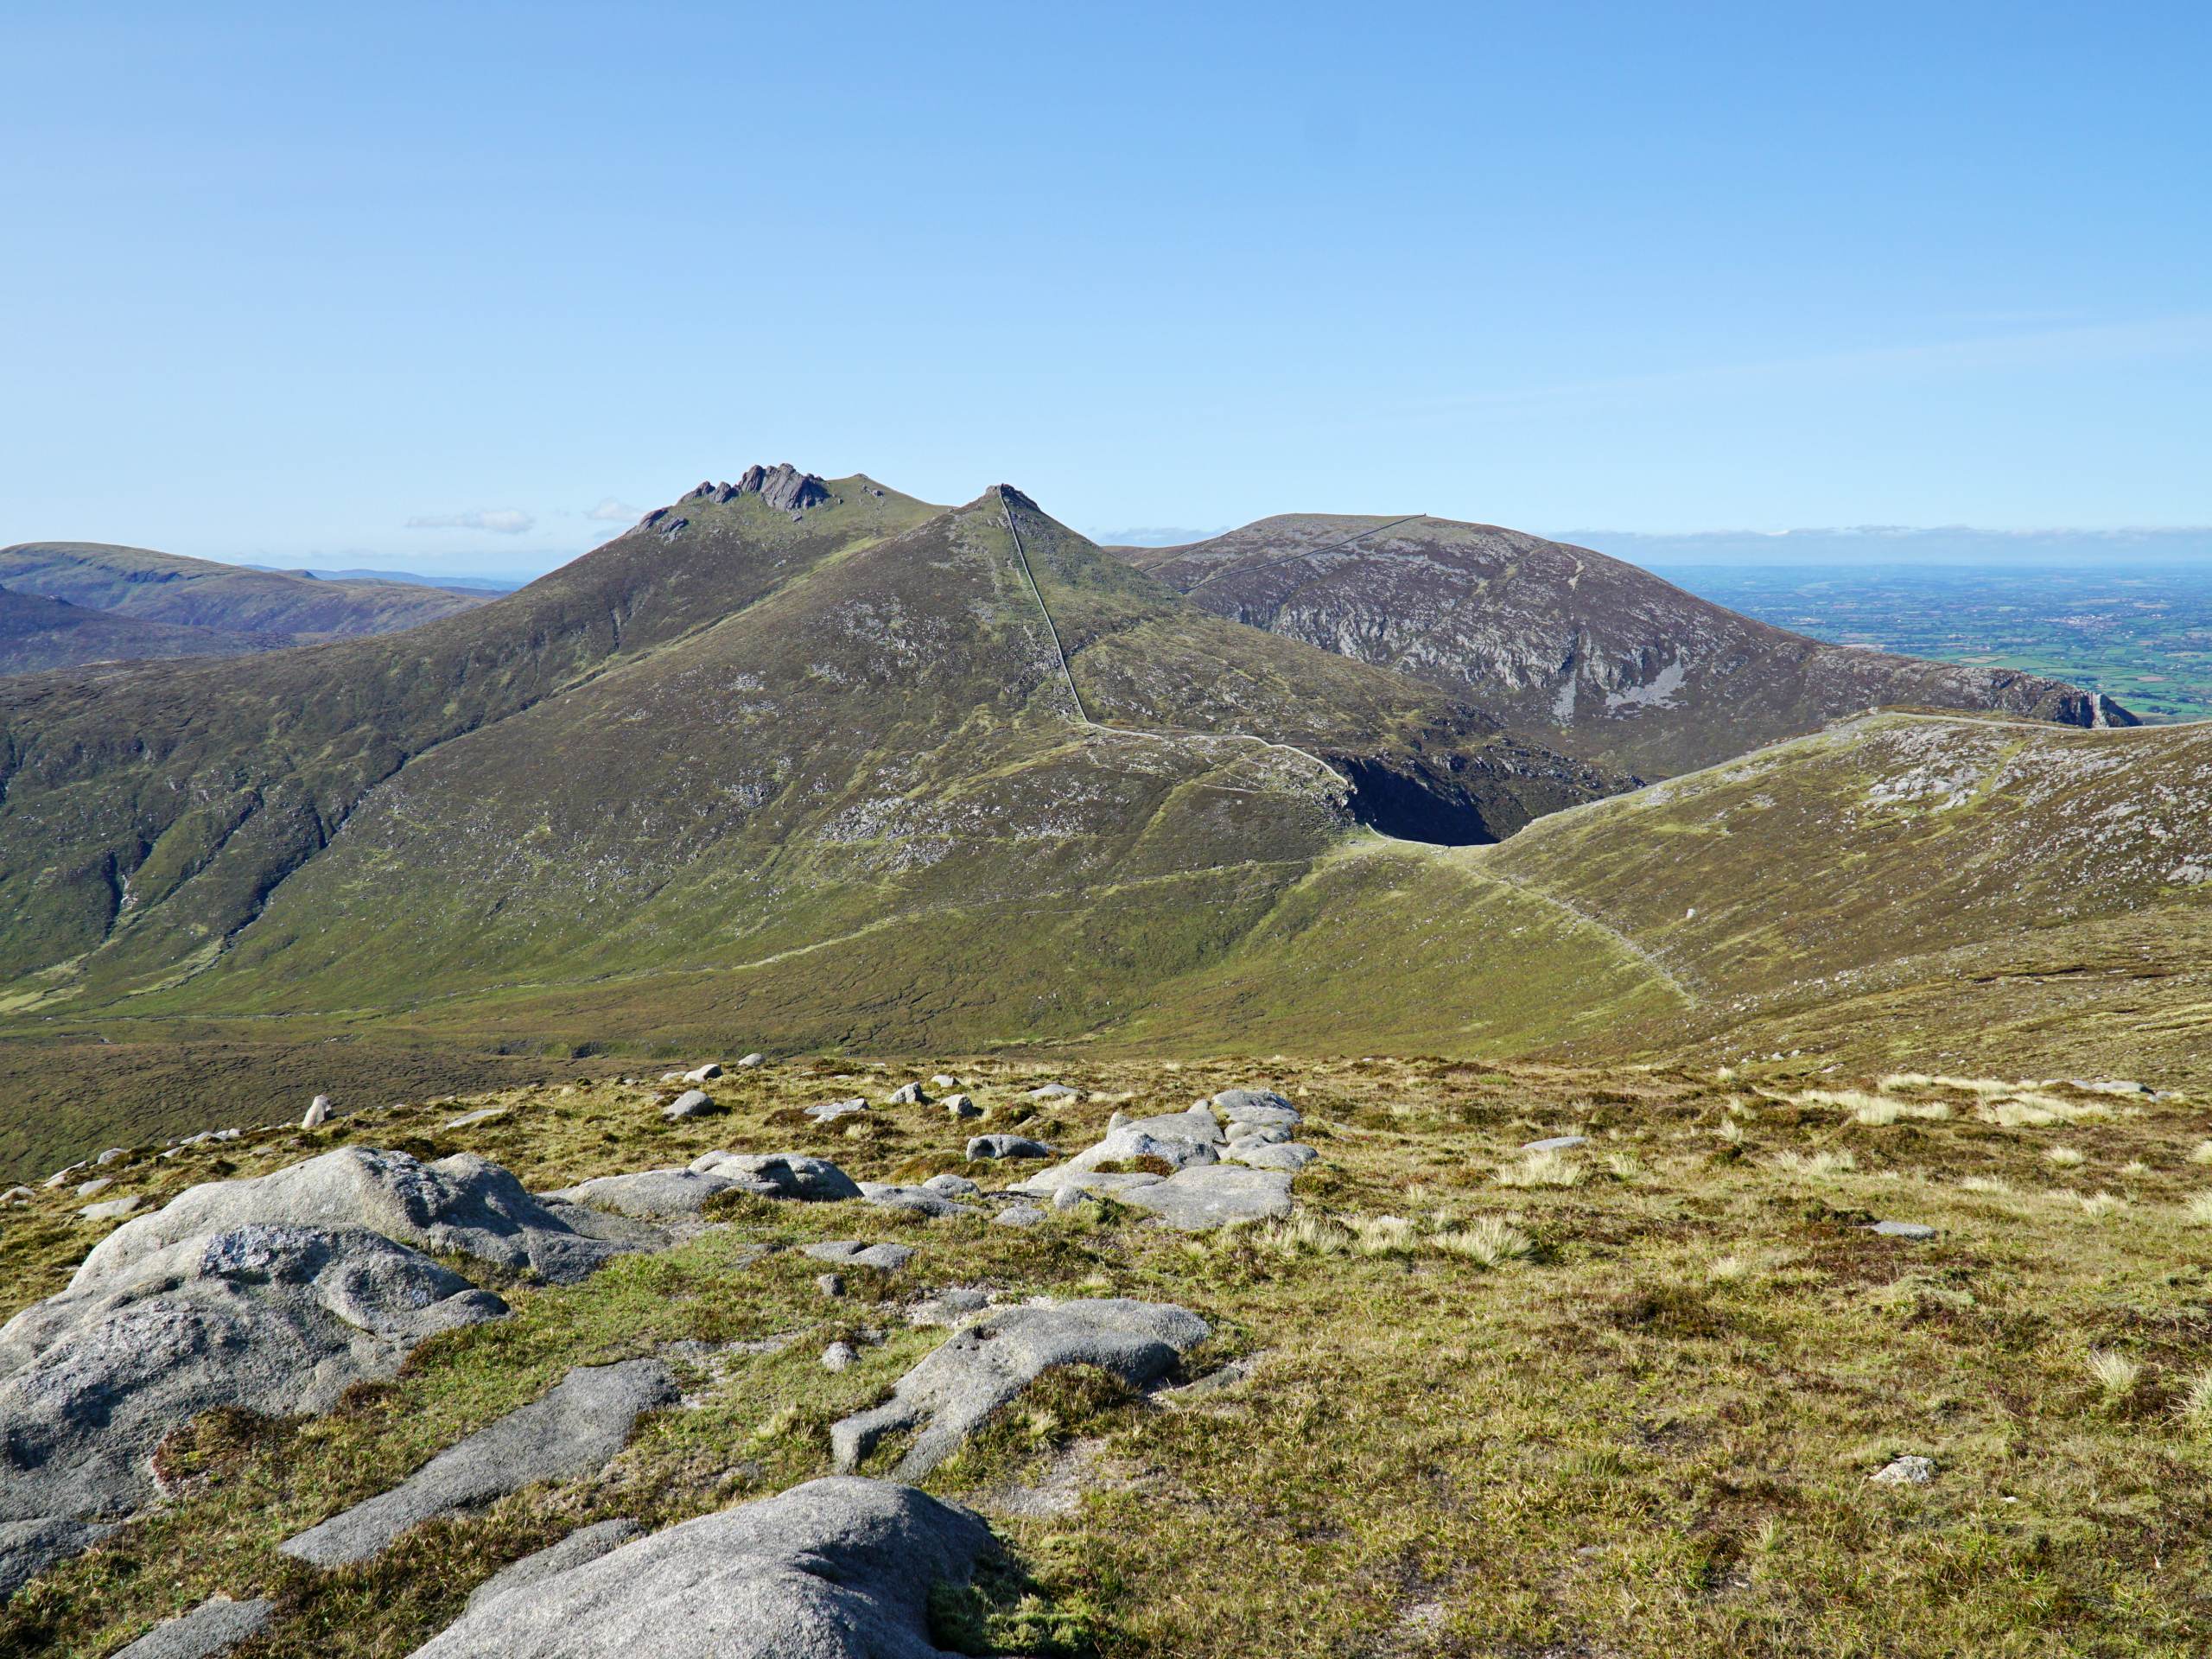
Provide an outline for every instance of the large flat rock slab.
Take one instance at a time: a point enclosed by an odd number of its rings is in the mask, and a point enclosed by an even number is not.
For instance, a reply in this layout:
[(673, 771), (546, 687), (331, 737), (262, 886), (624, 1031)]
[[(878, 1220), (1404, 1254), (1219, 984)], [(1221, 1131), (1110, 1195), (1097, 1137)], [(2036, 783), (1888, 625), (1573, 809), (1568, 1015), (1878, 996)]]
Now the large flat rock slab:
[(272, 1604), (264, 1599), (239, 1601), (216, 1596), (188, 1612), (158, 1625), (115, 1653), (111, 1659), (216, 1659), (264, 1630), (271, 1619)]
[(835, 1476), (679, 1525), (474, 1604), (460, 1621), (417, 1650), (412, 1659), (585, 1659), (586, 1656), (645, 1656), (664, 1659), (947, 1659), (929, 1637), (928, 1599), (935, 1585), (964, 1583), (995, 1548), (987, 1526), (973, 1513), (900, 1484)]
[(1233, 1224), (1279, 1217), (1292, 1212), (1292, 1172), (1224, 1165), (1184, 1168), (1167, 1179), (1129, 1187), (1116, 1195), (1122, 1202), (1153, 1212), (1171, 1227), (1187, 1231), (1203, 1231)]
[(320, 1566), (332, 1567), (365, 1560), (378, 1554), (405, 1529), (442, 1514), (480, 1505), (537, 1481), (561, 1479), (597, 1471), (621, 1449), (638, 1416), (645, 1409), (676, 1403), (679, 1391), (669, 1370), (656, 1360), (633, 1360), (605, 1366), (576, 1368), (546, 1395), (438, 1454), (398, 1487), (335, 1516), (279, 1546), (283, 1553)]
[(964, 1439), (1047, 1369), (1072, 1364), (1098, 1365), (1137, 1387), (1158, 1379), (1211, 1333), (1205, 1321), (1179, 1306), (1123, 1299), (1090, 1299), (1047, 1306), (1020, 1306), (997, 1310), (958, 1332), (899, 1380), (889, 1402), (835, 1423), (830, 1433), (838, 1466), (854, 1468), (887, 1435), (912, 1428), (919, 1432), (898, 1471), (902, 1478), (919, 1478), (952, 1452)]

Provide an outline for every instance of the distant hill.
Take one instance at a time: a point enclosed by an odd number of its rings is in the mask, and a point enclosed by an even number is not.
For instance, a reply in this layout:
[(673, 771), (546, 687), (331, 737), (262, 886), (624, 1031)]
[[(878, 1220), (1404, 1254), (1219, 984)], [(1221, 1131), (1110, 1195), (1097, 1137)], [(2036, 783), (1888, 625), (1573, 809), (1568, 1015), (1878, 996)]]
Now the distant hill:
[(263, 637), (158, 623), (79, 607), (62, 601), (0, 588), (0, 677), (99, 663), (194, 656), (230, 656), (268, 648)]
[(1743, 617), (1606, 555), (1502, 528), (1429, 518), (1287, 514), (1182, 547), (1118, 549), (1119, 555), (1215, 613), (1420, 677), (1475, 699), (1516, 728), (1579, 754), (1650, 778), (1693, 769), (1878, 704), (1999, 711), (2073, 725), (2134, 723), (2126, 709), (2078, 688), (2018, 671), (1942, 664), (1833, 645)]
[(138, 620), (264, 638), (241, 649), (270, 649), (326, 639), (394, 632), (473, 607), (488, 597), (387, 581), (332, 582), (299, 573), (265, 571), (137, 549), (95, 543), (44, 541), (0, 548), (0, 586)]
[[(524, 585), (524, 582), (469, 576), (435, 576), (423, 574), (365, 568), (321, 569), (295, 567), (285, 572), (325, 581), (395, 583), (444, 589), (461, 593), (494, 595), (512, 592)], [(284, 571), (285, 568), (244, 563), (238, 568), (264, 571)]]

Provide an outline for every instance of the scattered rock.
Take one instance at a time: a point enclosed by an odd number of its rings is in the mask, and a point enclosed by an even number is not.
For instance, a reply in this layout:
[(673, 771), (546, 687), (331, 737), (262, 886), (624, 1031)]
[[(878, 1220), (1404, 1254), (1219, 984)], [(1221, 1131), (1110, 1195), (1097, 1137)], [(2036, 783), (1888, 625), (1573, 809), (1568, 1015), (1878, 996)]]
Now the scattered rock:
[(35, 1197), (34, 1190), (28, 1186), (18, 1185), (0, 1193), (0, 1205), (13, 1205), (29, 1202)]
[(1230, 1123), (1246, 1122), (1261, 1125), (1292, 1128), (1302, 1122), (1302, 1114), (1289, 1100), (1274, 1091), (1239, 1088), (1223, 1091), (1214, 1096), (1210, 1104)]
[(1048, 1159), (1055, 1155), (1052, 1148), (1043, 1143), (1011, 1134), (992, 1134), (970, 1138), (966, 1143), (965, 1156), (970, 1161), (1006, 1159)]
[(1313, 1147), (1294, 1142), (1261, 1142), (1248, 1139), (1234, 1146), (1225, 1155), (1224, 1161), (1255, 1168), (1297, 1172), (1317, 1160), (1319, 1154)]
[(1286, 1172), (1228, 1166), (1187, 1167), (1168, 1179), (1129, 1187), (1116, 1195), (1122, 1201), (1157, 1214), (1167, 1225), (1185, 1231), (1205, 1230), (1234, 1223), (1287, 1216), (1293, 1207), (1290, 1194), (1291, 1175)]
[(957, 1326), (992, 1306), (992, 1295), (978, 1287), (949, 1287), (918, 1301), (908, 1309), (906, 1316), (909, 1325), (917, 1327), (938, 1326)]
[(849, 1343), (841, 1340), (833, 1342), (823, 1351), (819, 1362), (823, 1368), (834, 1373), (842, 1372), (855, 1363), (859, 1357), (857, 1351)]
[(880, 1206), (914, 1211), (934, 1218), (976, 1214), (975, 1208), (928, 1187), (865, 1181), (858, 1184), (861, 1195), (868, 1202)]
[(141, 1205), (142, 1198), (136, 1195), (128, 1196), (85, 1205), (78, 1212), (80, 1218), (96, 1223), (120, 1219), (131, 1214)]
[(90, 1198), (114, 1185), (114, 1178), (103, 1176), (86, 1180), (77, 1185), (74, 1196), (80, 1198)]
[(861, 1266), (890, 1273), (904, 1267), (915, 1255), (913, 1249), (901, 1244), (884, 1243), (870, 1244), (857, 1241), (833, 1241), (804, 1245), (802, 1253), (811, 1258), (843, 1266)]
[(261, 1632), (271, 1620), (272, 1603), (264, 1598), (238, 1602), (219, 1595), (204, 1602), (190, 1612), (163, 1622), (115, 1653), (111, 1659), (215, 1659)]
[(257, 1178), (208, 1183), (188, 1188), (161, 1210), (129, 1222), (92, 1249), (72, 1281), (72, 1292), (111, 1279), (124, 1268), (181, 1241), (249, 1224), (365, 1229), (435, 1255), (466, 1255), (518, 1271), (531, 1269), (556, 1283), (578, 1281), (627, 1247), (583, 1234), (525, 1191), (509, 1171), (475, 1154), (463, 1153), (426, 1163), (402, 1152), (346, 1146)]
[(1876, 1484), (1920, 1484), (1931, 1483), (1936, 1472), (1936, 1467), (1933, 1460), (1924, 1456), (1914, 1454), (1897, 1458), (1868, 1478)]
[(694, 1088), (684, 1091), (662, 1109), (662, 1116), (670, 1122), (718, 1115), (722, 1109), (703, 1090)]
[(579, 1529), (557, 1543), (518, 1560), (480, 1586), (468, 1599), (467, 1610), (472, 1611), (499, 1596), (535, 1585), (557, 1574), (594, 1560), (645, 1534), (643, 1526), (633, 1518), (618, 1517)]
[(303, 1129), (314, 1129), (325, 1126), (332, 1114), (331, 1102), (327, 1095), (320, 1094), (314, 1096), (299, 1126)]
[(1079, 1184), (1071, 1183), (1061, 1186), (1052, 1192), (1052, 1200), (1053, 1209), (1058, 1211), (1068, 1211), (1078, 1207), (1088, 1195), (1085, 1188)]
[(968, 1119), (982, 1116), (983, 1109), (975, 1103), (968, 1094), (955, 1093), (946, 1096), (942, 1103), (950, 1116), (955, 1119)]
[(766, 1065), (766, 1056), (762, 1053), (755, 1052), (746, 1054), (735, 1063), (739, 1069), (758, 1069)]
[(675, 1403), (679, 1395), (673, 1376), (658, 1360), (642, 1359), (573, 1370), (550, 1392), (436, 1455), (398, 1487), (339, 1514), (279, 1546), (283, 1553), (325, 1567), (368, 1560), (409, 1528), (437, 1516), (481, 1504), (537, 1481), (562, 1479), (599, 1470), (621, 1449), (638, 1416), (646, 1409)]
[(867, 1101), (860, 1097), (850, 1097), (815, 1105), (804, 1109), (805, 1115), (819, 1123), (826, 1123), (847, 1116), (868, 1112), (870, 1109)]
[(843, 1296), (846, 1288), (845, 1282), (841, 1274), (832, 1272), (817, 1275), (815, 1281), (817, 1291), (826, 1298), (836, 1299)]
[(1588, 1137), (1581, 1135), (1567, 1135), (1541, 1139), (1525, 1143), (1520, 1148), (1523, 1153), (1563, 1152), (1581, 1147), (1588, 1144)]
[(0, 1603), (4, 1603), (21, 1587), (53, 1563), (74, 1557), (118, 1529), (115, 1523), (94, 1523), (58, 1516), (36, 1516), (23, 1519), (0, 1518)]
[(940, 1089), (952, 1089), (957, 1086), (957, 1079), (950, 1074), (939, 1073), (933, 1076), (931, 1081), (932, 1085)]
[(894, 1090), (888, 1097), (887, 1103), (893, 1105), (921, 1105), (930, 1103), (930, 1098), (919, 1082), (910, 1082)]
[(1097, 1365), (1136, 1387), (1155, 1381), (1211, 1333), (1205, 1320), (1179, 1306), (1116, 1298), (996, 1310), (955, 1335), (899, 1380), (889, 1402), (832, 1426), (832, 1448), (840, 1469), (855, 1467), (885, 1435), (908, 1428), (920, 1431), (899, 1467), (902, 1478), (918, 1478), (936, 1466), (993, 1414), (1047, 1369), (1071, 1364)]
[(1867, 1230), (1878, 1235), (1912, 1241), (1928, 1241), (1938, 1236), (1938, 1230), (1930, 1224), (1892, 1220), (1880, 1220), (1867, 1224)]
[(1036, 1225), (1046, 1219), (1045, 1212), (1032, 1205), (1016, 1205), (1001, 1211), (993, 1218), (995, 1224), (1019, 1227), (1027, 1227)]
[(96, 1166), (104, 1167), (120, 1160), (129, 1155), (127, 1148), (112, 1147), (103, 1150), (92, 1160)]
[(1046, 1101), (1073, 1100), (1080, 1097), (1080, 1090), (1056, 1083), (1043, 1084), (1027, 1091), (1027, 1097), (1033, 1100)]
[(980, 1517), (906, 1486), (850, 1478), (829, 1478), (678, 1525), (473, 1605), (461, 1620), (416, 1652), (412, 1659), (573, 1659), (575, 1655), (747, 1655), (751, 1659), (939, 1659), (927, 1611), (931, 1592), (940, 1584), (963, 1584), (996, 1548)]
[(1287, 1125), (1258, 1123), (1241, 1121), (1230, 1122), (1226, 1130), (1229, 1142), (1232, 1147), (1248, 1143), (1267, 1144), (1288, 1142), (1292, 1138), (1293, 1129)]
[(502, 1107), (489, 1107), (468, 1112), (445, 1122), (443, 1128), (448, 1130), (455, 1130), (472, 1127), (503, 1117), (508, 1114), (508, 1109)]
[(724, 1069), (720, 1063), (710, 1061), (684, 1072), (681, 1080), (695, 1084), (700, 1084), (722, 1077)]
[(976, 1182), (965, 1177), (950, 1173), (944, 1173), (930, 1178), (921, 1184), (929, 1190), (954, 1198), (973, 1198), (982, 1196), (982, 1188)]
[(721, 1177), (760, 1196), (812, 1201), (843, 1200), (862, 1197), (861, 1188), (832, 1162), (800, 1154), (749, 1155), (713, 1151), (694, 1160), (690, 1167), (693, 1172)]

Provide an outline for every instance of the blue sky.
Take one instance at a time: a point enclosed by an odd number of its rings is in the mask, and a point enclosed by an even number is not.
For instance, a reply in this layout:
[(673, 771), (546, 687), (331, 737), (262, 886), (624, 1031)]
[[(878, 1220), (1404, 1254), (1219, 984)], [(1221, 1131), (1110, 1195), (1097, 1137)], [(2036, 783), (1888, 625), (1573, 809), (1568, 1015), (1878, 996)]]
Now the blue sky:
[(2203, 90), (2212, 10), (2201, 4), (1646, 4), (1638, 5), (524, 7), (7, 6), (0, 26), (0, 541), (73, 537), (266, 561), (523, 572), (579, 550), (700, 479), (782, 459), (956, 502), (1005, 479), (1078, 528), (1217, 527), (1277, 511), (1427, 512), (1555, 531), (1593, 524), (1653, 531), (1820, 524), (2163, 525), (2212, 524), (2212, 125)]

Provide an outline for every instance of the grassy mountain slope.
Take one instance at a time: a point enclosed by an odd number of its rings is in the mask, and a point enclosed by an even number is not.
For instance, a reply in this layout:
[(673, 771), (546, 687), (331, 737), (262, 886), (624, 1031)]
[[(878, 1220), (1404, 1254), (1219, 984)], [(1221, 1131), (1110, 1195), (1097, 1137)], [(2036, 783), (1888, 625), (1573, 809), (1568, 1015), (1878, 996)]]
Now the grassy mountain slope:
[(269, 648), (270, 642), (260, 636), (142, 620), (35, 594), (0, 588), (0, 677), (87, 664), (193, 656), (229, 656)]
[(2084, 730), (1986, 718), (1892, 714), (1861, 719), (1721, 766), (1541, 820), (1503, 846), (1451, 849), (1389, 844), (1331, 862), (1251, 936), (1252, 949), (1174, 990), (1173, 1012), (1139, 1029), (1159, 1039), (1172, 1027), (1200, 1044), (1322, 1052), (1363, 1038), (1449, 1053), (1694, 1054), (1710, 1062), (1801, 1048), (1877, 1065), (1938, 1070), (2013, 1064), (2075, 1075), (2156, 1071), (2212, 1083), (2203, 1041), (2212, 1011), (2212, 726)]
[(323, 581), (299, 573), (262, 570), (127, 547), (73, 542), (42, 542), (0, 548), (0, 585), (143, 621), (272, 637), (261, 649), (339, 637), (393, 632), (471, 608), (484, 596), (387, 581)]
[(2016, 671), (1961, 666), (1834, 646), (1730, 613), (1619, 560), (1509, 530), (1429, 518), (1286, 514), (1189, 546), (1116, 550), (1124, 557), (1217, 613), (1422, 677), (1473, 697), (1512, 725), (1562, 747), (1648, 778), (1691, 770), (1872, 707), (1910, 705), (2000, 712), (2071, 724), (2134, 723), (2125, 710), (2071, 686)]

